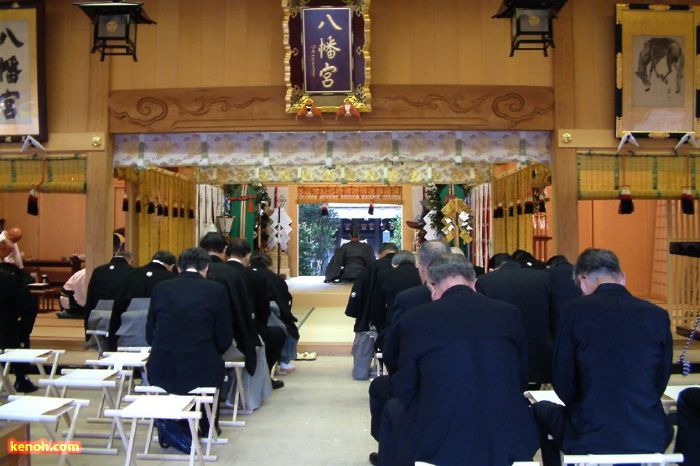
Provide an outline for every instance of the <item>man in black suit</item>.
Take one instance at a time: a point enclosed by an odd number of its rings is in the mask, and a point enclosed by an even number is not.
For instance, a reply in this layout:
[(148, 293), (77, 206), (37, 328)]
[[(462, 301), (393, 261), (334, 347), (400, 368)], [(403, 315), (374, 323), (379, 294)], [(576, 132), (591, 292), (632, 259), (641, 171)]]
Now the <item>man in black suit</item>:
[(537, 431), (533, 415), (522, 393), (527, 387), (527, 353), (524, 330), (515, 307), (474, 292), (475, 272), (464, 256), (450, 253), (438, 256), (432, 260), (428, 269), (428, 284), (434, 301), (407, 311), (397, 322), (401, 336), (399, 368), (392, 377), (396, 397), (388, 402), (383, 413), (379, 444), (379, 465), (407, 466), (419, 461), (442, 465), (469, 464), (500, 466), (510, 465), (515, 461), (530, 461), (538, 449)]
[(673, 430), (661, 404), (661, 399), (670, 377), (673, 346), (668, 313), (662, 308), (632, 296), (625, 287), (625, 276), (613, 251), (587, 248), (579, 257), (575, 266), (575, 274), (585, 295), (561, 306), (556, 340), (553, 376), (554, 389), (565, 406), (547, 402), (534, 403), (533, 407), (540, 429), (542, 456), (545, 466), (560, 465), (559, 451), (569, 454), (664, 452), (673, 437)]
[(152, 290), (157, 284), (175, 277), (176, 257), (168, 251), (157, 251), (152, 257), (151, 261), (144, 266), (131, 270), (119, 288), (118, 296), (115, 297), (109, 324), (108, 345), (109, 351), (117, 351), (119, 337), (117, 333), (122, 323), (122, 316), (127, 310), (132, 299), (139, 298), (150, 298)]
[(353, 284), (346, 308), (345, 314), (350, 317), (355, 318), (354, 330), (355, 334), (352, 351), (354, 357), (352, 375), (357, 380), (365, 380), (369, 378), (371, 361), (371, 355), (377, 335), (376, 328), (372, 324), (372, 317), (375, 312), (374, 307), (383, 306), (383, 303), (375, 303), (372, 297), (377, 286), (377, 276), (381, 271), (390, 269), (393, 258), (398, 251), (396, 243), (386, 242), (379, 247), (379, 259), (369, 264), (362, 274)]
[(414, 254), (408, 251), (400, 251), (392, 259), (392, 267), (378, 272), (376, 282), (371, 299), (372, 317), (371, 321), (374, 326), (380, 333), (388, 319), (388, 314), (393, 307), (394, 301), (397, 294), (414, 286), (418, 286), (423, 282), (415, 265), (416, 260)]
[(236, 273), (233, 268), (226, 264), (226, 241), (223, 235), (217, 232), (211, 232), (204, 235), (200, 241), (200, 246), (208, 252), (212, 261), (208, 271), (207, 278), (217, 281), (226, 287), (231, 311), (231, 318), (234, 342), (237, 349), (244, 355), (247, 372), (252, 376), (256, 372), (257, 358), (256, 348), (262, 345), (253, 321), (251, 307), (247, 293), (247, 283), (241, 274)]
[[(22, 276), (23, 272), (13, 263), (0, 263), (0, 349), (23, 348), (30, 348), (30, 337), (36, 318), (38, 310), (37, 299), (31, 295), (30, 291)], [(13, 364), (16, 379), (14, 387), (17, 392), (26, 393), (34, 392), (38, 389), (26, 375), (28, 368), (28, 364)]]
[(88, 282), (84, 317), (84, 326), (86, 331), (90, 313), (95, 307), (99, 300), (115, 300), (119, 295), (119, 291), (126, 278), (133, 269), (131, 265), (133, 261), (133, 257), (131, 253), (127, 251), (123, 251), (117, 253), (110, 261), (109, 263), (96, 267), (93, 271)]
[[(549, 276), (552, 283), (552, 306), (555, 318), (558, 319), (558, 311), (561, 305), (569, 301), (582, 296), (582, 292), (580, 288), (576, 283), (574, 279), (574, 268), (572, 264), (568, 262), (567, 258), (562, 255), (554, 255), (546, 263), (546, 271)], [(556, 321), (555, 319), (554, 326), (556, 329)]]
[(700, 388), (698, 387), (684, 389), (679, 395), (677, 403), (678, 424), (678, 428), (676, 436), (675, 451), (684, 454), (684, 465), (693, 466), (700, 465)]
[[(436, 256), (450, 252), (449, 244), (440, 240), (432, 240), (422, 244), (418, 254), (418, 272), (423, 284), (411, 288), (398, 293), (395, 298), (393, 307), (388, 316), (386, 328), (378, 337), (378, 343), (383, 349), (383, 363), (387, 369), (389, 375), (381, 375), (377, 377), (370, 383), (369, 392), (369, 401), (371, 417), (371, 436), (378, 441), (382, 412), (387, 401), (394, 397), (390, 376), (396, 372), (398, 364), (400, 341), (397, 323), (407, 310), (431, 302), (431, 293), (425, 282), (427, 278), (427, 270), (430, 263)], [(374, 451), (370, 456), (370, 463), (378, 464), (378, 454)]]
[(371, 297), (374, 290), (378, 273), (383, 270), (387, 270), (391, 268), (391, 262), (394, 256), (398, 251), (397, 244), (390, 242), (385, 242), (380, 247), (378, 253), (379, 258), (370, 264), (359, 278), (354, 282), (348, 302), (346, 307), (345, 314), (349, 317), (355, 318), (354, 332), (358, 333), (368, 331), (370, 327), (372, 311), (371, 309), (372, 303)]
[[(180, 275), (173, 279), (162, 282), (153, 287), (146, 325), (146, 341), (152, 346), (147, 366), (150, 383), (166, 390), (169, 394), (186, 395), (189, 391), (199, 387), (221, 387), (224, 380), (224, 362), (221, 356), (230, 346), (233, 339), (228, 296), (224, 286), (212, 280), (205, 279), (210, 262), (209, 255), (201, 248), (188, 248), (179, 257)], [(178, 432), (166, 426), (174, 421), (158, 423), (159, 437), (168, 437), (175, 447), (189, 452), (190, 445), (178, 435), (176, 439), (169, 436)], [(206, 436), (209, 426), (208, 421), (204, 415), (200, 425), (201, 434)]]
[(298, 320), (292, 313), (292, 307), (293, 297), (290, 292), (286, 281), (272, 270), (273, 262), (270, 256), (264, 253), (259, 252), (251, 255), (250, 262), (250, 267), (262, 274), (265, 278), (267, 286), (268, 295), (271, 305), (271, 313), (275, 315), (284, 326), (287, 334), (283, 350), (280, 357), (279, 364), (279, 368), (280, 372), (285, 374), (294, 371), (296, 367), (290, 362), (295, 359), (297, 355), (297, 344), (300, 338), (299, 330), (296, 324)]
[[(267, 296), (267, 285), (264, 276), (260, 273), (248, 267), (248, 263), (251, 252), (251, 246), (245, 241), (241, 239), (231, 239), (227, 247), (228, 265), (244, 277), (247, 284), (248, 296), (252, 302), (254, 315), (253, 320), (257, 331), (265, 345), (266, 359), (269, 371), (279, 359), (286, 339), (286, 332), (281, 328), (268, 326), (268, 321), (271, 313), (269, 300)], [(284, 383), (279, 380), (272, 379), (272, 389), (278, 389), (283, 387)]]
[(543, 271), (530, 268), (523, 268), (506, 253), (501, 253), (493, 256), (489, 261), (489, 273), (479, 277), (476, 283), (476, 290), (489, 297), (514, 305), (520, 309), (520, 315), (525, 331), (527, 342), (529, 375), (532, 388), (537, 388), (541, 383), (551, 383), (551, 374), (554, 327), (555, 320), (554, 311), (551, 306), (552, 284), (547, 274)]

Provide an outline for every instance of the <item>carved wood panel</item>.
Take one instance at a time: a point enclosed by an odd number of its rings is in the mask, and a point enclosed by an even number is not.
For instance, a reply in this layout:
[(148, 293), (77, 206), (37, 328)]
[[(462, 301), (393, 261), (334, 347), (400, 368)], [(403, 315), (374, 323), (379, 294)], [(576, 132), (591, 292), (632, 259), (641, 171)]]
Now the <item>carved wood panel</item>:
[(112, 92), (110, 98), (110, 132), (114, 134), (139, 133), (266, 131), (383, 130), (554, 130), (554, 98), (552, 89), (547, 87), (422, 85), (373, 85), (373, 113), (362, 115), (361, 119), (351, 116), (337, 117), (331, 113), (318, 117), (297, 117), (285, 113), (285, 88), (281, 86), (193, 89), (171, 89)]

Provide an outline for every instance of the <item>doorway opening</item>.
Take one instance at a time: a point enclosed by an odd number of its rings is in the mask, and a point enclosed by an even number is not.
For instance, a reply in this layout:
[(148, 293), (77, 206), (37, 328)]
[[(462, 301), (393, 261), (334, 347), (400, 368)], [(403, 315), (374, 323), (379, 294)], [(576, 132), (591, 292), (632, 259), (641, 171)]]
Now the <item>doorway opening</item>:
[(354, 229), (360, 233), (360, 240), (369, 244), (376, 251), (383, 242), (394, 242), (401, 250), (402, 240), (401, 234), (402, 218), (402, 209), (401, 205), (379, 204), (333, 203), (314, 203), (310, 204), (299, 204), (298, 212), (299, 238), (299, 276), (324, 276), (327, 265), (336, 249), (349, 240)]

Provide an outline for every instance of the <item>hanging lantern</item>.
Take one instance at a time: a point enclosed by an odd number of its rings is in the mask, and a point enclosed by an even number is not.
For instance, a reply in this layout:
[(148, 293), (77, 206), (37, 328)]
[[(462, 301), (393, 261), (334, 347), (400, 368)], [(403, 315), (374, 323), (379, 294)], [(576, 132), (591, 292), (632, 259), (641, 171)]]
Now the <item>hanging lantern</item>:
[(93, 45), (91, 53), (99, 51), (101, 62), (108, 55), (124, 55), (131, 56), (136, 62), (137, 24), (157, 24), (148, 17), (140, 2), (127, 2), (119, 0), (109, 2), (96, 2), (74, 3), (93, 21)]

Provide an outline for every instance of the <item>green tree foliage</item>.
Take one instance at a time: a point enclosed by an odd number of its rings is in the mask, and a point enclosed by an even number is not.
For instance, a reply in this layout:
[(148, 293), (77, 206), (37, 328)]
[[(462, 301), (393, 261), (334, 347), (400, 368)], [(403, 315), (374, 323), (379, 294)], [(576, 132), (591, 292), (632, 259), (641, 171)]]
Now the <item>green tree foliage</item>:
[(321, 210), (322, 204), (300, 204), (298, 212), (299, 223), (299, 276), (324, 276), (326, 266), (335, 249), (335, 240), (340, 227), (340, 220), (336, 211), (329, 208), (329, 216), (321, 216)]
[(402, 242), (402, 218), (401, 214), (397, 214), (395, 217), (390, 220), (390, 224), (393, 228), (392, 236), (391, 237), (391, 242), (395, 243), (401, 251), (403, 247)]

